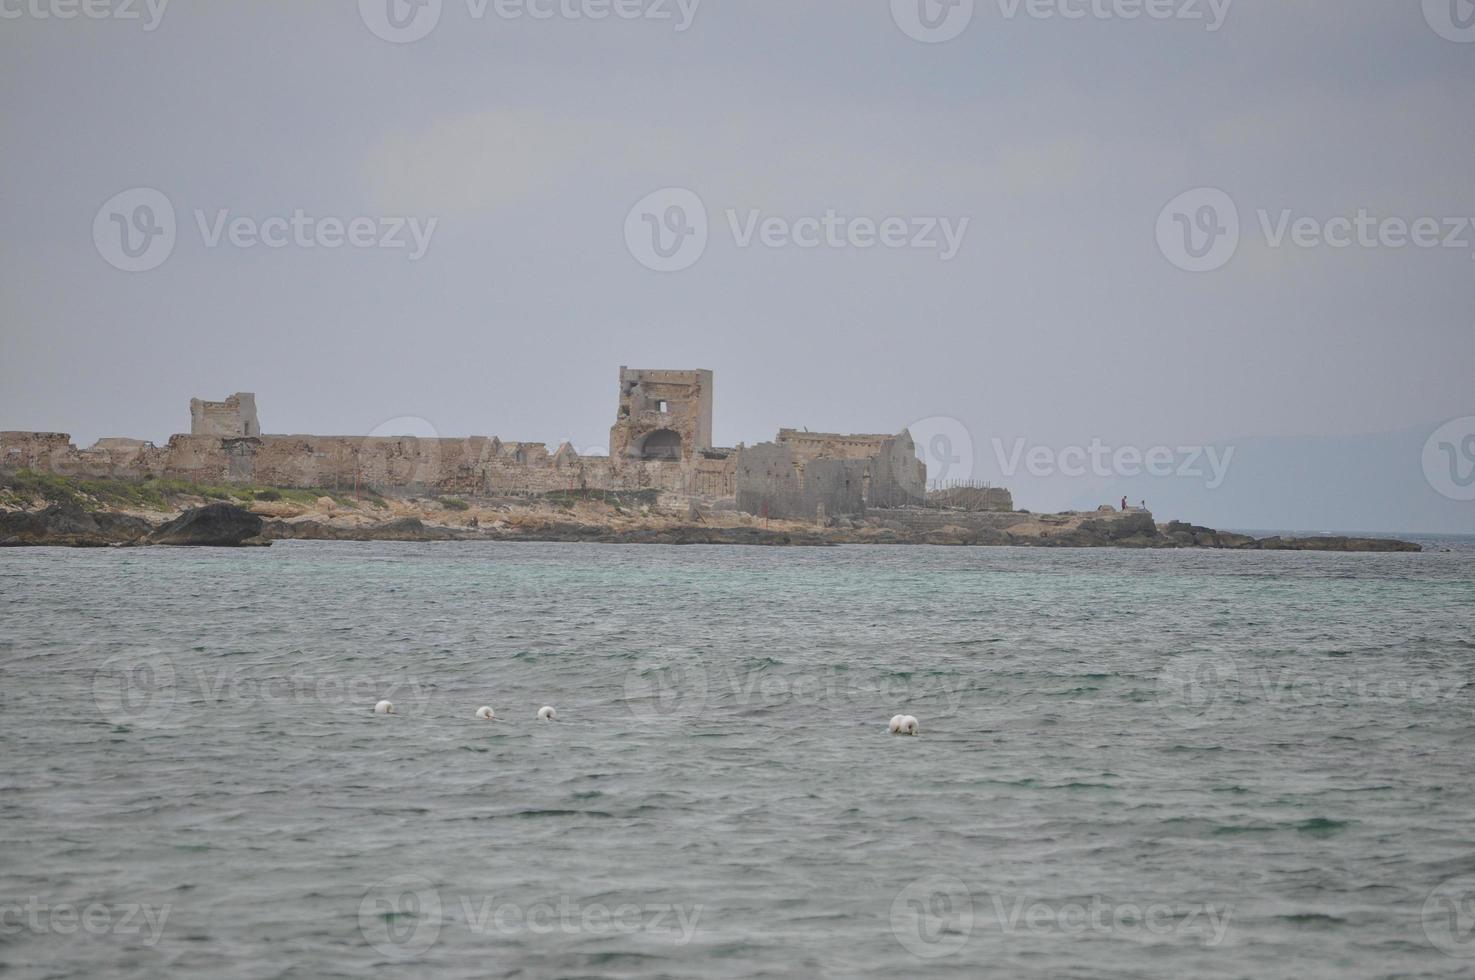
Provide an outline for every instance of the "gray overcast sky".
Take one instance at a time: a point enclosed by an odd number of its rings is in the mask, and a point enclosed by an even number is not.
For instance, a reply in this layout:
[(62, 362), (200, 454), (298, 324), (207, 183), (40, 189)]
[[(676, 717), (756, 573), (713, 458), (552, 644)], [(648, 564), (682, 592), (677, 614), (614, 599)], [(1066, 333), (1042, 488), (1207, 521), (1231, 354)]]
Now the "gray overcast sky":
[[(1454, 218), (1475, 216), (1475, 45), (1445, 39), (1430, 22), (1473, 12), (1468, 0), (1234, 0), (1219, 31), (1198, 19), (1036, 18), (1010, 0), (979, 0), (965, 31), (946, 43), (921, 43), (902, 29), (907, 0), (703, 0), (683, 32), (675, 0), (671, 19), (508, 18), (474, 0), (446, 0), (429, 35), (410, 44), (385, 41), (367, 26), (398, 0), (173, 0), (152, 32), (142, 20), (41, 17), (67, 0), (0, 0), (0, 228), (0, 428), (161, 438), (188, 428), (187, 399), (255, 390), (265, 431), (358, 434), (400, 415), (426, 418), (439, 432), (603, 446), (614, 414), (618, 365), (714, 369), (718, 444), (770, 439), (779, 426), (887, 432), (927, 417), (957, 418), (978, 441), (1134, 445), (1390, 431), (1475, 414), (1475, 231), (1460, 249), (1272, 246), (1258, 216)], [(933, 249), (738, 246), (727, 210), (795, 221), (811, 215), (970, 219), (959, 253), (948, 262)], [(423, 259), (402, 249), (209, 246), (196, 218), (291, 216), (298, 208), (311, 217), (437, 220)], [(681, 272), (652, 272), (626, 247), (626, 220), (637, 200), (668, 186), (695, 191), (711, 220), (706, 253)], [(1224, 267), (1197, 274), (1175, 268), (1158, 244), (1159, 214), (1177, 194), (1202, 187), (1222, 189), (1238, 208), (1242, 240)], [(129, 274), (108, 264), (93, 237), (103, 202), (136, 186), (161, 190), (178, 212), (175, 248), (157, 269)], [(1152, 0), (1178, 13), (1211, 13), (1209, 0)]]

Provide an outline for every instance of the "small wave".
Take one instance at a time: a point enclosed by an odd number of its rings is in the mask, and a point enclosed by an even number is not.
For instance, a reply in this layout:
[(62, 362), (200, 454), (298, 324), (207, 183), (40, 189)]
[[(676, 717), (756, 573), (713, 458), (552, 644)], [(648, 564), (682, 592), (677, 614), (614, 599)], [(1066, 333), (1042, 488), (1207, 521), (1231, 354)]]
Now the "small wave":
[(1298, 913), (1295, 914), (1276, 916), (1274, 920), (1305, 928), (1331, 928), (1348, 925), (1349, 921), (1341, 917), (1319, 913)]

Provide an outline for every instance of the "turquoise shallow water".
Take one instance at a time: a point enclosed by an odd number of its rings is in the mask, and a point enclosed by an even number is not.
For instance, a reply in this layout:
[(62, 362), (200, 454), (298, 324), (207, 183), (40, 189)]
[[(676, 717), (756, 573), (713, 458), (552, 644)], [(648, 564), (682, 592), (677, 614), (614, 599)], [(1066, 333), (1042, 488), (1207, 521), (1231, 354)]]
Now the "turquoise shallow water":
[[(19, 551), (0, 554), (0, 963), (14, 976), (625, 976), (1292, 977), (1469, 976), (1475, 969), (1475, 787), (1472, 773), (1475, 552), (1381, 555), (896, 548), (772, 549), (284, 542), (263, 551)], [(900, 711), (920, 718), (920, 738), (888, 737), (885, 722)], [(557, 706), (558, 723), (532, 721), (541, 704)], [(371, 713), (381, 696), (396, 702), (396, 716)], [(483, 703), (503, 720), (474, 721)]]

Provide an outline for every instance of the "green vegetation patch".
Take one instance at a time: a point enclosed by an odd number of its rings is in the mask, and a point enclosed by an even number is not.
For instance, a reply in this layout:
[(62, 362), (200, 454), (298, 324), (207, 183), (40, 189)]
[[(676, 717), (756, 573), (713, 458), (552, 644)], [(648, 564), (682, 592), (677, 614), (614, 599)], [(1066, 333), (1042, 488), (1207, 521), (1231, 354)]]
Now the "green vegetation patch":
[[(62, 476), (23, 469), (9, 473), (0, 473), (0, 505), (21, 506), (39, 501), (56, 504), (73, 504), (88, 510), (103, 508), (125, 508), (167, 511), (173, 509), (185, 498), (202, 498), (206, 500), (248, 504), (256, 501), (273, 502), (283, 501), (311, 506), (321, 497), (329, 497), (342, 506), (355, 507), (358, 503), (350, 496), (337, 491), (249, 486), (218, 486), (173, 479), (146, 479), (142, 480), (96, 479)], [(388, 506), (380, 495), (370, 494), (365, 497), (373, 506), (383, 508)]]

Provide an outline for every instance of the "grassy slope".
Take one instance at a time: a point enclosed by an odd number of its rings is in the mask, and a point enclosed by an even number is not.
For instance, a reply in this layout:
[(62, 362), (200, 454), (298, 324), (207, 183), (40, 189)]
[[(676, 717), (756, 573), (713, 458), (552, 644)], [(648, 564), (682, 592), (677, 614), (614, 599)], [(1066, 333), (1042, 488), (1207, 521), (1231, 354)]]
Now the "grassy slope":
[[(0, 507), (16, 507), (32, 505), (39, 501), (76, 504), (88, 510), (102, 509), (175, 510), (185, 497), (249, 504), (255, 501), (284, 501), (310, 505), (322, 496), (330, 497), (340, 504), (350, 507), (357, 505), (353, 498), (334, 491), (243, 486), (211, 486), (176, 480), (154, 480), (83, 479), (22, 470), (9, 474), (0, 473)], [(380, 508), (386, 505), (377, 495), (365, 495), (364, 502)]]

